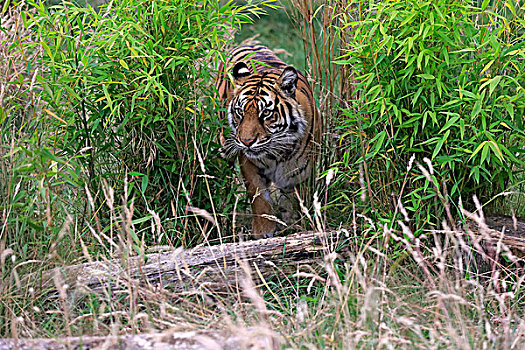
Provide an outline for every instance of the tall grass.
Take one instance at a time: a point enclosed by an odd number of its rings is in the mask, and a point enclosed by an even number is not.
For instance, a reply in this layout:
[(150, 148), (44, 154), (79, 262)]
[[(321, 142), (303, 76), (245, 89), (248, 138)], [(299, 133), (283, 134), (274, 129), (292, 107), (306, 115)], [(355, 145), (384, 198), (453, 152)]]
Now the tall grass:
[[(522, 253), (503, 243), (502, 235), (485, 227), (481, 205), (464, 205), (474, 192), (488, 198), (505, 189), (522, 201), (523, 143), (523, 60), (521, 8), (484, 2), (477, 8), (459, 1), (452, 8), (444, 1), (413, 4), (409, 2), (291, 1), (285, 4), (298, 24), (297, 39), (304, 44), (306, 73), (316, 89), (325, 124), (315, 199), (302, 207), (317, 232), (341, 227), (318, 264), (298, 265), (296, 274), (288, 275), (277, 265), (273, 277), (261, 276), (252, 265), (237, 279), (238, 292), (224, 295), (202, 287), (180, 293), (146, 284), (135, 276), (118, 276), (126, 286), (117, 293), (108, 286), (102, 294), (82, 295), (56, 275), (54, 281), (58, 296), (25, 281), (52, 267), (114, 258), (125, 268), (130, 255), (144, 257), (152, 246), (162, 249), (226, 241), (238, 233), (243, 194), (235, 167), (220, 159), (215, 137), (225, 122), (217, 120), (212, 87), (214, 64), (221, 59), (235, 29), (259, 15), (266, 3), (193, 2), (182, 0), (117, 0), (97, 11), (64, 3), (49, 8), (32, 1), (33, 9), (10, 7), (2, 18), (0, 78), (0, 274), (0, 335), (7, 337), (45, 337), (123, 334), (208, 328), (242, 335), (247, 347), (309, 349), (452, 348), (522, 348), (525, 344)], [(458, 213), (477, 225), (457, 226)]]
[[(346, 28), (355, 28), (354, 41), (338, 62), (350, 66), (355, 73), (357, 98), (355, 107), (344, 109), (348, 125), (358, 125), (362, 135), (356, 138), (350, 130), (348, 137), (356, 142), (347, 152), (354, 154), (363, 149), (362, 162), (367, 165), (371, 177), (378, 179), (370, 200), (382, 203), (391, 202), (393, 207), (401, 199), (408, 201), (407, 210), (420, 222), (434, 222), (443, 212), (436, 191), (442, 192), (448, 202), (458, 206), (456, 213), (461, 214), (461, 208), (473, 209), (471, 196), (476, 193), (484, 202), (500, 192), (518, 188), (525, 164), (523, 156), (524, 134), (523, 118), (525, 102), (523, 86), (523, 9), (485, 1), (479, 7), (467, 2), (434, 2), (420, 3), (387, 1), (372, 5), (357, 21), (346, 20)], [(401, 176), (412, 154), (420, 161), (426, 158), (434, 163), (435, 188), (425, 179), (424, 174), (416, 172), (406, 179)], [(422, 208), (432, 207), (433, 213)]]
[[(114, 280), (123, 283), (114, 291), (109, 284), (101, 294), (86, 295), (78, 292), (79, 286), (66, 286), (58, 273), (53, 279), (59, 296), (52, 298), (44, 291), (17, 284), (24, 276), (10, 278), (11, 294), (1, 294), (27, 300), (28, 306), (20, 310), (12, 303), (9, 336), (29, 337), (109, 335), (164, 332), (166, 338), (175, 331), (206, 329), (224, 336), (236, 335), (247, 348), (337, 349), (428, 348), (435, 347), (449, 349), (500, 348), (519, 349), (525, 345), (525, 321), (523, 317), (523, 278), (515, 272), (522, 269), (523, 260), (495, 234), (484, 225), (481, 207), (478, 215), (470, 215), (477, 224), (463, 231), (453, 231), (445, 220), (442, 230), (429, 230), (424, 237), (415, 237), (408, 227), (410, 222), (403, 223), (401, 232), (363, 216), (357, 219), (364, 231), (341, 230), (330, 240), (323, 240), (325, 254), (318, 264), (299, 265), (293, 275), (284, 274), (281, 266), (274, 266), (273, 276), (257, 274), (257, 266), (247, 264), (237, 280), (228, 282), (238, 285), (238, 290), (233, 293), (216, 292), (204, 285), (199, 289), (189, 289), (183, 293), (173, 293), (169, 287), (159, 288), (129, 275), (115, 276)], [(134, 226), (128, 223), (118, 227), (115, 239), (120, 247), (131, 247), (130, 232)], [(215, 344), (204, 335), (193, 338), (196, 343)], [(397, 259), (392, 261), (392, 250), (406, 252)], [(63, 229), (75, 231), (71, 220)], [(488, 239), (489, 245), (481, 244), (480, 238)], [(13, 277), (20, 267), (11, 269)], [(86, 251), (87, 260), (95, 259)], [(312, 216), (323, 217), (318, 210)], [(132, 208), (122, 207), (125, 214)]]
[[(385, 1), (374, 3), (355, 1), (306, 1), (286, 1), (297, 23), (308, 55), (308, 72), (318, 88), (326, 129), (324, 165), (320, 169), (325, 176), (329, 167), (337, 174), (332, 193), (336, 194), (328, 205), (337, 211), (350, 210), (355, 205), (375, 217), (395, 223), (400, 202), (405, 202), (408, 215), (415, 218), (419, 228), (438, 224), (444, 213), (439, 194), (450, 204), (452, 213), (462, 220), (462, 208), (473, 210), (472, 195), (476, 194), (483, 202), (493, 202), (489, 209), (500, 210), (494, 199), (512, 196), (514, 209), (522, 207), (525, 139), (523, 120), (525, 101), (523, 86), (523, 36), (525, 32), (522, 16), (524, 8), (497, 2), (484, 2), (474, 6), (471, 2), (435, 2)], [(411, 158), (434, 165), (431, 169), (434, 182), (430, 183), (416, 166), (406, 175)]]
[[(235, 29), (262, 13), (264, 6), (272, 5), (266, 1), (244, 4), (171, 0), (147, 1), (124, 0), (112, 2), (96, 11), (90, 7), (80, 7), (64, 1), (49, 8), (45, 3), (29, 1), (2, 7), (1, 56), (1, 88), (0, 203), (1, 217), (0, 234), (3, 300), (0, 306), (2, 334), (10, 334), (11, 320), (37, 299), (26, 288), (22, 304), (13, 305), (7, 300), (16, 294), (18, 275), (84, 259), (91, 255), (119, 257), (143, 253), (145, 246), (157, 244), (192, 245), (218, 236), (218, 228), (186, 211), (188, 205), (212, 212), (219, 219), (228, 222), (219, 212), (231, 212), (235, 195), (234, 169), (218, 156), (217, 134), (223, 123), (215, 117), (217, 108), (212, 99), (213, 69), (221, 59)], [(126, 228), (126, 236), (120, 236), (119, 228)], [(121, 207), (129, 210), (118, 216)]]

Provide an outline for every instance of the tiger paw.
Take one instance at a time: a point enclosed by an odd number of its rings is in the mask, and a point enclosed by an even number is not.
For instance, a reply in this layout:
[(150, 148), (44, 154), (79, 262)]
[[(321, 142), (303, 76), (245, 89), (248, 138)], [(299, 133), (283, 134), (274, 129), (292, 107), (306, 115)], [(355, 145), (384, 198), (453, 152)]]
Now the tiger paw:
[(265, 238), (272, 238), (276, 230), (276, 224), (275, 222), (262, 217), (254, 217), (252, 225), (252, 230), (254, 238), (258, 239)]

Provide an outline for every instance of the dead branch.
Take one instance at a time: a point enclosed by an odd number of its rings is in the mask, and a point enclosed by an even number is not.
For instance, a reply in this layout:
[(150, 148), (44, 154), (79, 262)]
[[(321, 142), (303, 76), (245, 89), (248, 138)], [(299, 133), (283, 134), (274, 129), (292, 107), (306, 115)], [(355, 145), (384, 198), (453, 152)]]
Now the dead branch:
[[(236, 285), (244, 273), (240, 265), (241, 260), (257, 272), (253, 277), (270, 276), (278, 272), (290, 274), (296, 272), (299, 265), (314, 264), (321, 261), (326, 253), (335, 251), (338, 243), (349, 233), (345, 230), (322, 233), (301, 232), (284, 237), (280, 237), (236, 243), (230, 243), (214, 246), (202, 246), (191, 249), (178, 249), (127, 258), (100, 261), (56, 268), (41, 275), (29, 275), (25, 282), (31, 285), (40, 285), (45, 290), (55, 291), (62, 288), (56, 285), (57, 280), (62, 281), (69, 286), (69, 290), (79, 294), (126, 290), (131, 286), (145, 285), (167, 288), (175, 292), (195, 291), (204, 289), (218, 293), (227, 293), (237, 290)], [(509, 221), (506, 226), (507, 231), (494, 224), (490, 226), (499, 229), (466, 227), (466, 231), (471, 235), (477, 236), (482, 241), (495, 243), (500, 242), (515, 250), (525, 251), (525, 235), (521, 235), (511, 226)]]
[(204, 288), (217, 292), (229, 292), (244, 274), (239, 262), (243, 261), (264, 276), (277, 273), (276, 265), (283, 272), (290, 273), (296, 272), (298, 264), (311, 264), (322, 259), (325, 253), (333, 251), (343, 234), (341, 230), (327, 233), (304, 232), (281, 237), (212, 246), (203, 246), (187, 250), (179, 249), (122, 259), (107, 260), (56, 268), (41, 275), (29, 275), (26, 283), (42, 286), (43, 290), (55, 291), (61, 287), (55, 285), (57, 280), (63, 281), (70, 291), (83, 295), (87, 293), (102, 293), (110, 288), (112, 292), (128, 289), (130, 285), (145, 284), (166, 288), (178, 292), (197, 290)]
[(0, 350), (11, 350), (15, 349), (24, 350), (34, 349), (47, 350), (96, 349), (114, 350), (121, 349), (132, 349), (136, 350), (159, 349), (196, 350), (227, 349), (235, 350), (239, 349), (280, 349), (276, 340), (273, 336), (269, 335), (267, 331), (255, 329), (247, 329), (248, 334), (232, 334), (228, 332), (221, 331), (207, 330), (176, 332), (170, 330), (160, 333), (151, 333), (147, 334), (98, 337), (89, 336), (85, 337), (76, 337), (53, 339), (0, 339)]

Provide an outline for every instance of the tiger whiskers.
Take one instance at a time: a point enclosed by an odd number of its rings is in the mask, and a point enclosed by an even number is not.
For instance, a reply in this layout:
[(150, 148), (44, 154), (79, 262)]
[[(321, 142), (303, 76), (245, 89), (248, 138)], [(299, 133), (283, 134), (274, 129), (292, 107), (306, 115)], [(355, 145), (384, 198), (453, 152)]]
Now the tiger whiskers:
[(221, 152), (226, 159), (231, 158), (237, 155), (242, 149), (240, 145), (237, 142), (232, 136), (231, 133), (225, 140), (222, 152)]
[(240, 144), (237, 140), (234, 133), (229, 133), (224, 142), (222, 153), (223, 157), (227, 159), (232, 158), (242, 151), (249, 153), (249, 157), (255, 159), (263, 159), (268, 156), (272, 156), (277, 159), (281, 158), (283, 156), (283, 152), (288, 152), (294, 148), (298, 138), (285, 135), (276, 136), (270, 141), (254, 148), (247, 148)]

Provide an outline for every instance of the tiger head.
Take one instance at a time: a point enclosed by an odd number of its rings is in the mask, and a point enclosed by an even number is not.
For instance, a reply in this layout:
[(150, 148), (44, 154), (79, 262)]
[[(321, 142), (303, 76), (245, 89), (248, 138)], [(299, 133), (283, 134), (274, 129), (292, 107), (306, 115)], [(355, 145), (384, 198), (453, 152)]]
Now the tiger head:
[(281, 72), (272, 71), (252, 74), (245, 62), (239, 62), (233, 68), (232, 73), (235, 87), (232, 99), (228, 107), (228, 121), (232, 131), (226, 141), (226, 153), (230, 155), (241, 151), (246, 157), (253, 159), (269, 158), (278, 159), (288, 151), (292, 150), (303, 136), (305, 132), (307, 124), (304, 112), (295, 98), (295, 93), (297, 88), (298, 74), (294, 67), (288, 66)]

